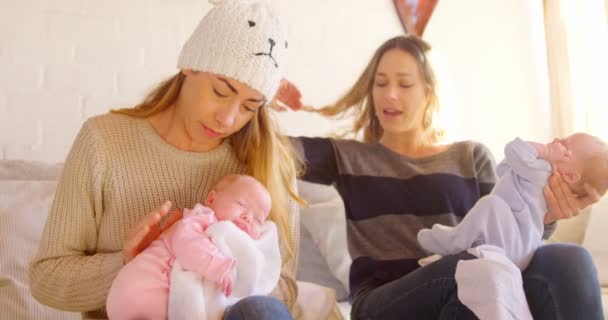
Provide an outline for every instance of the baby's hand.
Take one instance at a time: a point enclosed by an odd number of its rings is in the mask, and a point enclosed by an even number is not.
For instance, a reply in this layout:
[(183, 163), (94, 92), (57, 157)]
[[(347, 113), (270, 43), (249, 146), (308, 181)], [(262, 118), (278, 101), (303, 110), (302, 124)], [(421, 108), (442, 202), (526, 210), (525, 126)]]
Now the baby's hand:
[(225, 296), (227, 297), (231, 295), (233, 284), (235, 280), (236, 275), (234, 266), (230, 271), (228, 271), (226, 275), (221, 280), (219, 284), (220, 289)]

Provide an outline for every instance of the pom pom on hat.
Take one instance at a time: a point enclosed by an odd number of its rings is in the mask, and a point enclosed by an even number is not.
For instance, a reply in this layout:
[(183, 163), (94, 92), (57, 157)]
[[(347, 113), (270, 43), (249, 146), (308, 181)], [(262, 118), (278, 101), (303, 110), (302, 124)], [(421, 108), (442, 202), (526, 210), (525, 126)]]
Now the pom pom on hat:
[(204, 16), (181, 50), (177, 68), (208, 72), (229, 77), (239, 81), (260, 92), (268, 100), (273, 99), (283, 74), (286, 61), (288, 44), (285, 32), (269, 3), (265, 0), (209, 0), (215, 6)]

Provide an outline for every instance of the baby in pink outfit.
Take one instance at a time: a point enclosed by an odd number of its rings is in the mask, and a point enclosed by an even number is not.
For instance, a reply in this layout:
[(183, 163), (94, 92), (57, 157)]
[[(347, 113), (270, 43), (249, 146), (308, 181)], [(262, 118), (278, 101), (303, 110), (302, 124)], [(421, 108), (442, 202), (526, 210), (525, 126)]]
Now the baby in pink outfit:
[(271, 199), (268, 192), (261, 183), (252, 177), (244, 175), (229, 175), (222, 178), (208, 195), (204, 206), (197, 204), (192, 210), (184, 209), (184, 218), (164, 233), (147, 248), (121, 269), (110, 289), (107, 301), (107, 311), (110, 319), (167, 319), (170, 282), (170, 277), (174, 261), (178, 260), (184, 270), (195, 272), (207, 280), (215, 283), (222, 293), (228, 297), (231, 293), (235, 277), (236, 260), (222, 253), (206, 233), (206, 229), (220, 221), (229, 221), (253, 239), (258, 239), (271, 208)]

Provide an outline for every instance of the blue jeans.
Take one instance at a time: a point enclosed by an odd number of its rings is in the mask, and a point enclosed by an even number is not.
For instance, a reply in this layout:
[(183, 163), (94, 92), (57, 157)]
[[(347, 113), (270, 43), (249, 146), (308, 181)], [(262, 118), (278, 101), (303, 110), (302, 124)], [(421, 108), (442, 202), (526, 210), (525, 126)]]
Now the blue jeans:
[(273, 320), (293, 320), (286, 305), (276, 298), (269, 296), (251, 296), (241, 300), (235, 304), (227, 308), (224, 315), (224, 320), (266, 320), (264, 319)]
[[(604, 319), (601, 303), (601, 294), (596, 270), (590, 255), (583, 247), (567, 244), (552, 244), (540, 247), (535, 253), (530, 265), (522, 274), (525, 294), (532, 314), (535, 320), (587, 319), (585, 320)], [(364, 293), (353, 301), (351, 316), (353, 320), (366, 319), (477, 319), (474, 314), (458, 300), (454, 276), (457, 262), (461, 260), (474, 259), (472, 255), (465, 252), (457, 255), (445, 257), (436, 262), (412, 272), (392, 282), (388, 283)]]

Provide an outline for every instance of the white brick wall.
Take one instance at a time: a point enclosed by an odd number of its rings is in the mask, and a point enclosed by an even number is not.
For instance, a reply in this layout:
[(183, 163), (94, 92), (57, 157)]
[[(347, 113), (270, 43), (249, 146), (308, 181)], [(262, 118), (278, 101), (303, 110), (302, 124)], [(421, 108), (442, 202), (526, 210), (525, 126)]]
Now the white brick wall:
[[(80, 126), (85, 119), (113, 108), (135, 104), (157, 82), (176, 72), (175, 63), (182, 44), (210, 5), (204, 0), (0, 0), (0, 159), (26, 159), (52, 162), (63, 161)], [(534, 137), (544, 134), (546, 128), (533, 128), (537, 114), (529, 110), (545, 110), (547, 102), (534, 89), (543, 87), (536, 84), (543, 70), (535, 65), (538, 53), (529, 43), (539, 39), (524, 26), (537, 26), (539, 1), (519, 0), (486, 0), (482, 6), (476, 0), (441, 1), (427, 31), (427, 37), (445, 60), (444, 73), (454, 95), (446, 99), (457, 122), (453, 127), (459, 136), (481, 140), (499, 152), (505, 136), (517, 133), (487, 134), (487, 127), (494, 122), (492, 108), (515, 117), (530, 119), (521, 134)], [(387, 38), (402, 32), (391, 0), (273, 0), (289, 27), (291, 56), (287, 76), (301, 87), (306, 103), (317, 105), (334, 100), (354, 82), (376, 47)], [(337, 125), (314, 115), (299, 113), (279, 114), (280, 125), (290, 134), (314, 135), (334, 131)]]
[(131, 105), (139, 101), (146, 90), (165, 77), (176, 71), (175, 66), (178, 50), (190, 31), (209, 6), (206, 1), (116, 0), (0, 0), (0, 96), (0, 151), (3, 159), (26, 159), (53, 162), (63, 160), (83, 121), (93, 115), (106, 112), (110, 108)]

